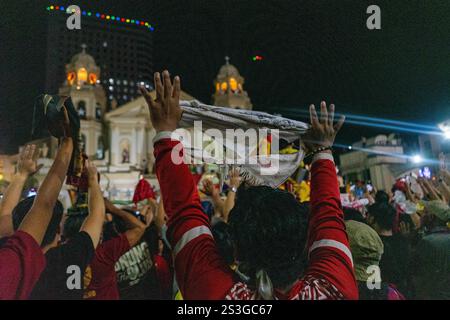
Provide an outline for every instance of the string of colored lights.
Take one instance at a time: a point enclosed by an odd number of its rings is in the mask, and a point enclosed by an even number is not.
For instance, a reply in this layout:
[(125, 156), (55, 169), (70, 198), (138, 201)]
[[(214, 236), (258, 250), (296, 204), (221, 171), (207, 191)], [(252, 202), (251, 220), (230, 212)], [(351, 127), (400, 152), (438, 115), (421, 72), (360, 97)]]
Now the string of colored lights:
[[(92, 17), (111, 22), (121, 23), (140, 26), (144, 27), (151, 31), (154, 31), (154, 27), (149, 23), (145, 21), (140, 20), (121, 17), (106, 14), (102, 13), (96, 13), (89, 11), (82, 10), (80, 15)], [(46, 7), (46, 11), (54, 11), (70, 13), (69, 9), (63, 6), (51, 5)], [(72, 9), (72, 13), (76, 12)]]
[(257, 56), (253, 56), (252, 59), (254, 61), (262, 61), (263, 59), (263, 57), (259, 55), (255, 55)]

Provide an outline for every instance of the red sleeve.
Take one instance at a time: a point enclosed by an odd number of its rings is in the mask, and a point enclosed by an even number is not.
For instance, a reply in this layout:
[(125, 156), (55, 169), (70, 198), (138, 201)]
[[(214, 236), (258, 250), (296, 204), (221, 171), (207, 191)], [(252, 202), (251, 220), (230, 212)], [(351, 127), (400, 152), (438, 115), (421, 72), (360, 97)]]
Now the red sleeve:
[(130, 246), (127, 238), (124, 233), (118, 236), (111, 239), (102, 243), (98, 246), (96, 250), (94, 259), (96, 263), (100, 264), (109, 265), (107, 266), (114, 265), (118, 261), (123, 254), (130, 250)]
[(29, 295), (45, 267), (46, 261), (39, 244), (28, 233), (21, 231), (17, 231), (14, 235), (7, 239), (0, 249), (0, 300), (11, 299), (27, 299)]
[(345, 227), (335, 166), (333, 162), (329, 160), (318, 160), (313, 163), (311, 173), (311, 214), (308, 231), (308, 237), (309, 261), (306, 275), (315, 278), (323, 279), (335, 286), (345, 299), (358, 299), (358, 291), (354, 275), (352, 258)]
[(223, 299), (234, 284), (232, 272), (220, 256), (217, 249), (211, 233), (208, 218), (202, 209), (196, 185), (187, 165), (183, 163), (179, 164), (173, 163), (171, 157), (172, 152), (183, 153), (181, 142), (168, 139), (162, 139), (155, 143), (156, 172), (163, 197), (165, 211), (169, 217), (167, 237), (172, 247), (175, 260), (175, 271), (178, 284), (184, 299)]

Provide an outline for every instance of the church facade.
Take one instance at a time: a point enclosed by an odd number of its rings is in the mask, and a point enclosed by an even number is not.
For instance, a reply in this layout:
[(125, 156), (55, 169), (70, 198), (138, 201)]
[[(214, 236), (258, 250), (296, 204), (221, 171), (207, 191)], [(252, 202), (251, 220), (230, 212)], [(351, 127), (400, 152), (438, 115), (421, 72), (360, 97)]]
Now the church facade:
[[(81, 139), (85, 153), (92, 159), (101, 174), (101, 184), (106, 196), (118, 202), (130, 202), (136, 185), (142, 174), (158, 190), (158, 184), (153, 171), (154, 160), (152, 140), (156, 133), (151, 123), (148, 109), (145, 99), (141, 96), (119, 107), (113, 102), (111, 111), (106, 110), (106, 94), (100, 82), (101, 78), (101, 71), (95, 62), (94, 58), (86, 53), (85, 46), (82, 51), (74, 56), (66, 66), (66, 79), (59, 90), (59, 95), (70, 95), (79, 114)], [(239, 73), (236, 67), (229, 63), (228, 56), (226, 62), (220, 69), (214, 83), (215, 90), (211, 100), (213, 105), (245, 109), (251, 109), (252, 105), (247, 93), (243, 88), (244, 79)], [(37, 179), (41, 181), (49, 169), (56, 151), (57, 143), (56, 139), (53, 138), (37, 142), (40, 151), (39, 162), (45, 165)], [(195, 98), (182, 90), (180, 100), (195, 100)], [(151, 90), (150, 94), (155, 98), (156, 92)]]

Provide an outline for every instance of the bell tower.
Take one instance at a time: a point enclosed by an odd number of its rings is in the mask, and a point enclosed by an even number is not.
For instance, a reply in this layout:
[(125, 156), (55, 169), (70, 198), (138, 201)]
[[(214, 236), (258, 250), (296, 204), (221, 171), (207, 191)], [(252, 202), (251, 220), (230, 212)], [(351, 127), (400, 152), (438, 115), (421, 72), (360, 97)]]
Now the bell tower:
[(66, 66), (66, 79), (63, 85), (59, 90), (60, 95), (70, 95), (80, 117), (81, 133), (85, 153), (92, 159), (101, 160), (105, 159), (106, 141), (106, 135), (103, 128), (103, 116), (106, 111), (106, 97), (105, 92), (100, 83), (100, 69), (92, 56), (86, 53), (87, 46), (83, 43), (81, 52), (73, 56), (70, 62)]
[(235, 66), (229, 63), (230, 58), (226, 55), (225, 60), (225, 64), (221, 67), (217, 76), (214, 82), (215, 93), (212, 95), (214, 105), (240, 109), (245, 109), (252, 110), (252, 105), (247, 93), (243, 88), (244, 82), (244, 78), (239, 73), (239, 72)]

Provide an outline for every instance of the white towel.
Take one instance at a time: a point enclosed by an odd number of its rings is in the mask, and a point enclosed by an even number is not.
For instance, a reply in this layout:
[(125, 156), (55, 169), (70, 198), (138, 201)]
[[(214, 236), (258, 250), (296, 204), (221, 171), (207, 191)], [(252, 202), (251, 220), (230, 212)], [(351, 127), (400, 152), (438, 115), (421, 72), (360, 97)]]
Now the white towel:
[[(299, 166), (304, 156), (303, 150), (293, 154), (278, 154), (278, 142), (280, 138), (290, 143), (296, 141), (307, 131), (308, 125), (302, 122), (268, 114), (263, 112), (229, 108), (206, 105), (196, 101), (180, 101), (180, 105), (183, 111), (183, 115), (180, 124), (180, 128), (192, 128), (195, 121), (201, 121), (203, 132), (209, 129), (217, 129), (225, 139), (222, 142), (223, 153), (231, 152), (234, 159), (246, 157), (246, 163), (240, 164), (221, 163), (214, 158), (206, 158), (202, 151), (203, 146), (197, 147), (192, 140), (184, 139), (183, 143), (186, 156), (197, 163), (205, 162), (218, 164), (222, 169), (222, 173), (227, 173), (230, 166), (238, 167), (245, 179), (253, 185), (267, 185), (273, 187), (277, 187), (285, 181)], [(227, 139), (226, 129), (241, 129), (245, 131), (252, 129), (270, 132), (272, 139), (272, 154), (265, 156), (252, 154), (258, 145), (249, 146), (241, 142)], [(260, 164), (270, 161), (271, 165), (265, 166)]]

